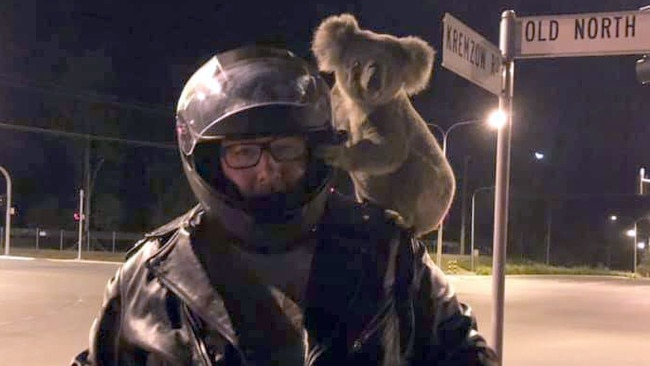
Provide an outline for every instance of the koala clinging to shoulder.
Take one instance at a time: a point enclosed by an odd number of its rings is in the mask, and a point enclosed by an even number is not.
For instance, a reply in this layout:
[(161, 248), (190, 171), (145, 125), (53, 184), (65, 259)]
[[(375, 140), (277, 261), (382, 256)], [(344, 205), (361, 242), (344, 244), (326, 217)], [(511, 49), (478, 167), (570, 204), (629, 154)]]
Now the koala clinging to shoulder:
[(368, 200), (400, 214), (404, 224), (412, 228), (417, 237), (435, 229), (449, 209), (455, 190), (454, 175), (440, 147), (423, 119), (411, 104), (409, 97), (425, 89), (432, 72), (435, 52), (424, 40), (410, 36), (401, 38), (360, 29), (355, 18), (350, 13), (326, 18), (317, 28), (313, 38), (312, 49), (321, 71), (335, 74), (335, 83), (331, 92), (334, 127), (347, 132), (349, 139), (344, 145), (327, 149), (322, 152), (326, 162), (349, 172), (359, 201)]

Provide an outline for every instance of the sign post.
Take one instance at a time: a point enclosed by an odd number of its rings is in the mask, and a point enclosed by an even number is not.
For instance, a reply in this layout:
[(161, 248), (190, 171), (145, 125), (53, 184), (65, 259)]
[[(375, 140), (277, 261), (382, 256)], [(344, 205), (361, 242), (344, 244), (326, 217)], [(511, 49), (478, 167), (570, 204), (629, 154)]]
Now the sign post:
[[(643, 8), (637, 11), (523, 17), (517, 18), (514, 11), (508, 10), (501, 15), (499, 50), (476, 32), (447, 13), (443, 18), (443, 66), (498, 96), (500, 110), (507, 112), (507, 122), (498, 133), (495, 180), (494, 229), (493, 244), (493, 315), (492, 320), (494, 349), (503, 363), (503, 337), (506, 251), (507, 238), (512, 111), (515, 59), (587, 56), (602, 56), (650, 53), (650, 12)], [(650, 80), (650, 67), (645, 58), (636, 68), (641, 81)], [(641, 169), (639, 181), (639, 192), (643, 193), (643, 183), (649, 181)]]
[(506, 122), (498, 132), (496, 157), (493, 256), (493, 312), (492, 316), (493, 346), (498, 356), (502, 360), (503, 339), (505, 276), (509, 190), (512, 108), (514, 77), (514, 59), (513, 46), (514, 42), (515, 14), (512, 10), (502, 13), (499, 47), (494, 46), (482, 36), (449, 14), (443, 16), (443, 66), (499, 97), (499, 109), (506, 113)]
[(500, 37), (499, 46), (504, 58), (503, 63), (503, 90), (499, 97), (499, 109), (506, 112), (506, 123), (498, 132), (496, 157), (495, 186), (494, 221), (492, 276), (493, 286), (492, 332), (494, 348), (502, 364), (503, 356), (504, 301), (505, 295), (505, 280), (509, 193), (510, 165), (511, 135), (514, 77), (513, 37), (515, 22), (515, 11), (509, 10), (502, 13), (502, 17), (500, 25)]

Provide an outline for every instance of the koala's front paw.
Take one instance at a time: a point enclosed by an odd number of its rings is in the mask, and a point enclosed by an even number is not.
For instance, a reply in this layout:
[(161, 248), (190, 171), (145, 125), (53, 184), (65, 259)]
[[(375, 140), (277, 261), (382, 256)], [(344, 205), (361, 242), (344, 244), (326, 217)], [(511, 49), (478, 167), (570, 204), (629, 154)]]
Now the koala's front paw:
[(344, 169), (348, 168), (347, 160), (345, 156), (345, 151), (346, 147), (342, 145), (326, 145), (324, 146), (319, 146), (315, 151), (315, 155), (323, 160), (326, 164)]

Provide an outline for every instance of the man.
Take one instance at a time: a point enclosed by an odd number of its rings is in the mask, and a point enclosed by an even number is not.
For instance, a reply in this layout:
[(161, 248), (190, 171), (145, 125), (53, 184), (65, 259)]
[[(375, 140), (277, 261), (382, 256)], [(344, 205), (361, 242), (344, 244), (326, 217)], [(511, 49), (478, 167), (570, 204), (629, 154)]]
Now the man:
[(129, 254), (128, 259), (108, 284), (103, 307), (91, 330), (89, 350), (76, 357), (77, 365), (420, 365), (494, 365), (494, 355), (476, 331), (469, 309), (459, 303), (440, 270), (432, 262), (423, 246), (381, 209), (340, 196), (330, 187), (334, 173), (318, 156), (319, 149), (342, 141), (332, 128), (328, 86), (308, 64), (283, 49), (252, 47), (221, 53), (202, 66), (188, 81), (178, 102), (177, 131), (183, 169), (200, 204), (188, 213), (146, 236)]

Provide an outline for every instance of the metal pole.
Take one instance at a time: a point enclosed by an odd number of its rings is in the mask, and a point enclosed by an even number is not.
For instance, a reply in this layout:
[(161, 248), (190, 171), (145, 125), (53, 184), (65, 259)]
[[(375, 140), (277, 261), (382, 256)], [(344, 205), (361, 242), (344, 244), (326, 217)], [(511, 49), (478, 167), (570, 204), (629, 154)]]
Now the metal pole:
[(64, 237), (63, 239), (64, 234), (64, 230), (60, 230), (60, 251), (64, 250), (63, 249), (63, 247)]
[(636, 277), (637, 271), (637, 258), (638, 232), (638, 228), (637, 221), (635, 221), (634, 226), (634, 235), (633, 256), (633, 272)]
[[(438, 267), (442, 267), (442, 257), (443, 235), (443, 230), (444, 222), (446, 217), (446, 213), (441, 219), (437, 234), (436, 263)], [(447, 138), (449, 130), (443, 134), (443, 146), (442, 148), (443, 156), (446, 160), (447, 142)]]
[(39, 242), (40, 232), (40, 228), (37, 228), (36, 231), (36, 250), (39, 250)]
[(476, 195), (480, 192), (484, 190), (490, 190), (494, 189), (494, 186), (487, 187), (481, 187), (475, 190), (472, 195), (471, 211), (471, 251), (472, 259), (471, 270), (474, 271), (474, 261), (475, 239), (475, 201)]
[[(465, 125), (474, 124), (482, 122), (482, 120), (473, 119), (471, 120), (463, 121), (452, 124), (446, 131), (441, 128), (435, 124), (427, 124), (439, 130), (442, 134), (443, 138), (442, 147), (443, 156), (446, 160), (447, 156), (446, 154), (447, 148), (447, 138), (449, 134), (454, 128)], [(442, 265), (442, 258), (443, 236), (443, 231), (444, 223), (446, 215), (441, 219), (437, 234), (437, 238), (436, 263), (439, 267)]]
[(499, 109), (507, 113), (507, 119), (505, 124), (498, 132), (495, 179), (494, 231), (493, 244), (493, 320), (492, 318), (494, 348), (499, 358), (499, 364), (503, 363), (503, 340), (506, 254), (507, 240), (510, 161), (512, 110), (512, 106), (514, 79), (514, 64), (513, 51), (515, 28), (515, 12), (511, 10), (503, 11), (500, 26), (500, 49), (504, 58), (502, 73), (503, 79), (502, 92), (499, 98)]
[(77, 260), (81, 260), (81, 254), (83, 242), (83, 235), (84, 207), (84, 190), (80, 188), (79, 209), (79, 216), (78, 239), (78, 251)]
[(470, 242), (471, 249), (470, 253), (471, 257), (471, 271), (473, 272), (475, 269), (475, 261), (474, 257), (475, 243), (475, 198), (477, 191), (476, 191), (472, 193), (471, 206), (471, 235), (470, 239), (471, 243)]
[(114, 230), (112, 233), (112, 251), (114, 254), (115, 250), (116, 234)]
[(467, 155), (464, 159), (463, 170), (463, 180), (461, 194), (461, 221), (460, 244), (460, 255), (465, 255), (466, 221), (466, 208), (467, 182), (467, 173), (468, 167), (471, 157)]
[[(86, 216), (85, 220), (86, 228), (85, 226), (86, 236), (86, 240), (87, 250), (90, 251), (90, 244), (91, 238), (90, 225), (91, 207), (92, 203), (91, 198), (94, 191), (94, 186), (96, 182), (96, 178), (99, 171), (106, 159), (102, 158), (97, 164), (94, 170), (88, 183), (86, 198)], [(90, 163), (88, 160), (88, 167), (90, 167)]]
[[(87, 138), (87, 142), (85, 152), (85, 193), (86, 193), (85, 197), (86, 201), (85, 202), (86, 214), (90, 213), (90, 201), (91, 191), (90, 182), (91, 178), (90, 167), (90, 160), (91, 140)], [(86, 244), (87, 248), (86, 249), (89, 253), (90, 249), (89, 230), (89, 221), (86, 221), (85, 224)]]
[(10, 244), (11, 222), (12, 194), (12, 183), (11, 178), (8, 172), (4, 167), (0, 166), (0, 171), (4, 175), (6, 182), (6, 204), (5, 225), (5, 229), (4, 233), (5, 237), (4, 244), (4, 255), (9, 256), (10, 250)]
[(638, 189), (638, 193), (639, 195), (643, 195), (644, 193), (644, 185), (643, 187), (644, 182), (645, 170), (644, 168), (640, 168), (639, 170)]
[(646, 183), (650, 183), (650, 178), (646, 178), (645, 175), (645, 168), (640, 168), (639, 175), (639, 185), (638, 189), (639, 195), (644, 195), (644, 184)]
[(550, 255), (551, 239), (552, 217), (552, 210), (550, 198), (547, 202), (547, 215), (546, 242), (546, 252), (545, 261), (546, 265), (550, 265)]
[[(471, 120), (457, 122), (451, 125), (446, 131), (441, 129), (440, 127), (434, 124), (430, 124), (430, 126), (434, 126), (440, 131), (442, 131), (443, 137), (443, 144), (442, 149), (444, 158), (447, 158), (446, 151), (447, 153), (447, 138), (449, 134), (454, 128), (465, 125), (474, 124), (482, 122), (482, 120), (473, 119)], [(442, 264), (442, 258), (443, 236), (443, 228), (446, 215), (441, 219), (440, 225), (438, 229), (437, 242), (436, 265), (441, 266)]]

